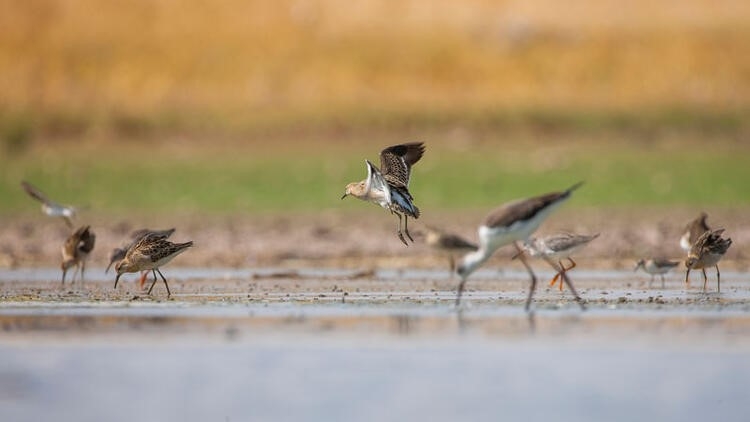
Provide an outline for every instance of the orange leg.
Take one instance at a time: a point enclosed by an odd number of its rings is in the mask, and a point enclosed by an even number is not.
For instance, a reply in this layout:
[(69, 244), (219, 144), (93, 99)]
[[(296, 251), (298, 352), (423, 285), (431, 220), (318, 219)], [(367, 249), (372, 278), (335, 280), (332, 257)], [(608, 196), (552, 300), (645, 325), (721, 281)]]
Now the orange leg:
[(559, 290), (563, 292), (563, 284), (561, 280), (562, 275), (566, 272), (576, 267), (578, 265), (570, 258), (566, 258), (571, 262), (571, 266), (566, 269), (562, 261), (558, 262), (561, 270), (554, 276), (549, 285), (554, 286), (560, 279)]
[(145, 282), (146, 279), (148, 275), (148, 271), (141, 271), (139, 286), (141, 289), (142, 290), (143, 290)]

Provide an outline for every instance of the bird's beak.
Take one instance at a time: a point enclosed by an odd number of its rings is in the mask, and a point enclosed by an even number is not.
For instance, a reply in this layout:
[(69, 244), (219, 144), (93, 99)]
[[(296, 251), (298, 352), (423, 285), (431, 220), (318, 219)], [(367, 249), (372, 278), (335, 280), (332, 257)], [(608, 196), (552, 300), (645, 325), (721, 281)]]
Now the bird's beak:
[(342, 201), (348, 194), (346, 192), (341, 198)]
[(117, 287), (117, 284), (122, 273), (118, 273), (116, 277), (115, 282), (114, 289), (118, 288)]

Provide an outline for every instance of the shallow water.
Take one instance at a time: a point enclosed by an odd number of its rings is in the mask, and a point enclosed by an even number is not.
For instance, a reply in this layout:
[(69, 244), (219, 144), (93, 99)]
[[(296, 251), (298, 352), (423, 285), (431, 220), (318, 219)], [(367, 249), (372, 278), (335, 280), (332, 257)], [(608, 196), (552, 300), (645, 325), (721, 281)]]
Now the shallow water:
[[(662, 420), (667, 421), (746, 420), (750, 385), (750, 284), (747, 274), (726, 272), (722, 278), (722, 293), (701, 293), (699, 289), (685, 290), (680, 275), (670, 274), (666, 289), (645, 287), (648, 277), (625, 271), (577, 271), (572, 275), (589, 308), (582, 312), (568, 294), (549, 288), (539, 289), (532, 319), (523, 311), (527, 282), (525, 272), (480, 271), (472, 277), (461, 311), (453, 306), (455, 284), (445, 271), (381, 270), (371, 274), (335, 269), (168, 269), (174, 297), (167, 301), (163, 292), (150, 297), (135, 292), (132, 275), (115, 293), (101, 269), (90, 269), (85, 286), (59, 288), (59, 269), (0, 271), (0, 281), (8, 298), (0, 303), (0, 421), (241, 420), (573, 420)], [(552, 274), (540, 272), (543, 281)]]

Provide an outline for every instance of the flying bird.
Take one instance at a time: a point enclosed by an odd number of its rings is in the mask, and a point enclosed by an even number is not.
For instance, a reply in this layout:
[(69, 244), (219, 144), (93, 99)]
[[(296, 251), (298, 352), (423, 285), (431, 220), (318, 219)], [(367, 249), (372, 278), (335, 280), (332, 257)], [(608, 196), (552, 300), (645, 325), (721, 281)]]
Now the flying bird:
[[(414, 205), (413, 198), (408, 189), (410, 180), (411, 167), (420, 160), (425, 151), (424, 143), (419, 142), (396, 145), (389, 147), (380, 152), (380, 169), (366, 159), (368, 174), (366, 179), (359, 182), (349, 183), (346, 187), (345, 192), (341, 199), (350, 196), (379, 205), (398, 217), (397, 235), (402, 242), (408, 246), (405, 236), (413, 242), (408, 230), (408, 217), (419, 218), (420, 210)], [(402, 214), (403, 216), (403, 232), (402, 229)]]
[(77, 212), (75, 207), (67, 205), (62, 205), (49, 199), (48, 197), (37, 188), (25, 181), (21, 181), (21, 186), (28, 195), (42, 204), (41, 206), (42, 212), (51, 217), (61, 217), (72, 230), (74, 226), (72, 221), (75, 217)]

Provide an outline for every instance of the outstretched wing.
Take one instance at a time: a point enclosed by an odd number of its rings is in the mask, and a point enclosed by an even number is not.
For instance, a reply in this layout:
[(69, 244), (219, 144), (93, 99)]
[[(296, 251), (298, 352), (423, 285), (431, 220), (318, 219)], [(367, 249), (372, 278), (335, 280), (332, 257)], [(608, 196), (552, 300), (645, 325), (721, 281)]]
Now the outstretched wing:
[(45, 195), (38, 189), (26, 181), (22, 181), (21, 184), (22, 187), (27, 194), (36, 200), (46, 204), (55, 204), (49, 200), (47, 196)]
[(391, 202), (391, 195), (388, 183), (379, 169), (372, 164), (369, 160), (366, 160), (368, 174), (365, 188), (366, 192), (372, 192), (373, 190), (382, 191), (384, 199), (385, 199), (389, 205)]
[(385, 149), (380, 153), (381, 167), (381, 171), (387, 182), (396, 187), (408, 187), (409, 183), (411, 167), (420, 160), (425, 151), (425, 147), (423, 143), (420, 142), (416, 143), (409, 143), (392, 146)]

